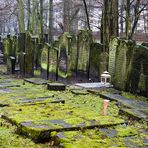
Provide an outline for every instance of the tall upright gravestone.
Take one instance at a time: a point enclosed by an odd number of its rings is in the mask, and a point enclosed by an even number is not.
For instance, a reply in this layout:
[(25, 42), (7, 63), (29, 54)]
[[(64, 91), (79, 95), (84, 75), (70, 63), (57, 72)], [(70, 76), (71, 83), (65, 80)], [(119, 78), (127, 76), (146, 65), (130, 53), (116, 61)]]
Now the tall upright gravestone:
[(108, 70), (111, 76), (114, 77), (115, 73), (115, 69), (116, 59), (116, 54), (118, 43), (119, 38), (118, 40), (118, 38), (114, 38), (110, 41), (109, 46), (109, 66)]
[(49, 55), (50, 45), (46, 43), (45, 45), (44, 43), (41, 53), (41, 77), (47, 79), (48, 79), (49, 73)]
[(107, 66), (108, 54), (103, 52), (103, 45), (99, 43), (93, 43), (91, 44), (90, 55), (90, 67), (89, 71), (90, 75), (89, 77), (93, 80), (94, 79), (96, 81), (100, 80), (100, 76), (102, 72), (106, 70)]
[(134, 48), (132, 57), (131, 58), (131, 67), (130, 84), (130, 90), (133, 92), (139, 91), (147, 96), (148, 96), (148, 47), (141, 45), (136, 45)]
[(70, 78), (72, 74), (71, 68), (72, 66), (72, 45), (71, 47), (72, 43), (71, 45), (72, 41), (72, 37), (68, 32), (64, 32), (59, 38), (59, 47), (58, 62), (58, 73), (59, 79), (62, 78), (60, 79)]
[(90, 62), (89, 64), (90, 60), (89, 62), (90, 56), (90, 48), (92, 41), (93, 43), (92, 36), (92, 32), (89, 30), (81, 30), (78, 35), (77, 40), (77, 72), (79, 73), (88, 74), (89, 72), (89, 68), (90, 64), (89, 66)]
[[(117, 47), (114, 49), (116, 56), (115, 54), (115, 59), (114, 58), (114, 53), (112, 58), (111, 52), (110, 54), (111, 56), (110, 60), (110, 64), (109, 69), (111, 70), (112, 68), (112, 80), (114, 84), (115, 87), (123, 90), (129, 90), (129, 82), (131, 70), (131, 56), (133, 52), (133, 47), (135, 46), (135, 42), (131, 40), (129, 40), (119, 39), (118, 42), (118, 46), (114, 46)], [(113, 65), (111, 61), (111, 57), (112, 59), (113, 62), (115, 60), (115, 68)], [(113, 69), (112, 67), (114, 67), (114, 71)]]
[(4, 38), (4, 61), (6, 62), (7, 66), (7, 74), (12, 74), (13, 72), (13, 68), (12, 70), (13, 65), (11, 64), (13, 64), (11, 58), (11, 56), (13, 52), (13, 48), (12, 43), (13, 45), (13, 41), (10, 36), (9, 34), (5, 40)]
[(20, 62), (20, 71), (21, 75), (23, 75), (25, 77), (32, 77), (33, 75), (34, 69), (33, 71), (34, 65), (34, 51), (33, 44), (31, 36), (32, 35), (28, 32), (24, 33), (21, 33), (19, 37), (19, 46)]

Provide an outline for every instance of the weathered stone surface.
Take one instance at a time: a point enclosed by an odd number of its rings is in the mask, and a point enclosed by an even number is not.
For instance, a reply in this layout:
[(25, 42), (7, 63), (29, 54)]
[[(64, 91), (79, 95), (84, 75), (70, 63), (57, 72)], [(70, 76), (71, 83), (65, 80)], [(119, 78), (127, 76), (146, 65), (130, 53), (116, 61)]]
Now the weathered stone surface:
[(92, 35), (90, 31), (88, 30), (81, 30), (79, 34), (78, 35), (78, 40), (77, 42), (78, 46), (77, 51), (78, 49), (78, 55), (77, 59), (78, 58), (77, 69), (78, 73), (80, 70), (80, 72), (87, 73), (89, 69), (89, 60), (90, 52), (90, 48), (92, 41)]
[(147, 121), (148, 121), (148, 108), (147, 110), (137, 109), (132, 109), (122, 108), (119, 110), (119, 114), (123, 115), (121, 114), (127, 115), (131, 118), (139, 120), (139, 119), (143, 119)]
[(90, 57), (90, 66), (89, 73), (89, 77), (92, 79), (96, 78), (96, 80), (100, 80), (100, 75), (102, 71), (101, 66), (102, 62), (101, 64), (102, 61), (99, 59), (101, 59), (100, 57), (103, 50), (103, 48), (102, 44), (98, 43), (93, 43), (91, 44)]
[(133, 50), (133, 46), (134, 48), (135, 44), (134, 42), (129, 40), (130, 41), (124, 40), (119, 40), (118, 43), (118, 47), (116, 52), (116, 56), (115, 73), (113, 79), (113, 80), (115, 87), (123, 90), (128, 90), (129, 88), (129, 83), (130, 75), (129, 77), (131, 70), (130, 68), (131, 64), (130, 66), (131, 57)]
[(66, 85), (61, 83), (48, 83), (47, 86), (48, 91), (49, 90), (53, 90), (64, 91), (66, 89)]
[(119, 103), (122, 108), (120, 109), (120, 113), (124, 113), (123, 112), (128, 114), (138, 119), (147, 119), (148, 113), (147, 107), (148, 109), (148, 103), (146, 102), (141, 101), (133, 99), (129, 99), (122, 96), (118, 94), (98, 94), (103, 98), (104, 98), (115, 101), (118, 101), (118, 105)]
[(24, 64), (25, 68), (24, 66), (25, 70), (24, 69), (25, 72), (25, 77), (32, 77), (34, 73), (34, 69), (33, 71), (34, 65), (34, 52), (32, 40), (31, 35), (28, 31), (26, 34), (25, 50), (25, 57), (24, 55), (25, 60), (24, 58), (25, 66)]
[(115, 38), (111, 40), (109, 46), (109, 69), (108, 70), (111, 76), (114, 77), (115, 73), (115, 69), (116, 59), (116, 54), (118, 43), (118, 38)]
[(85, 95), (89, 94), (89, 92), (85, 90), (81, 90), (77, 89), (78, 90), (74, 89), (76, 90), (71, 90), (72, 93), (76, 95)]
[(134, 47), (134, 49), (131, 61), (131, 66), (130, 83), (130, 90), (133, 92), (137, 92), (139, 91), (145, 95), (148, 96), (148, 67), (147, 69), (148, 65), (148, 48), (145, 46), (139, 45), (138, 47), (138, 45)]
[(20, 73), (23, 77), (24, 75), (24, 60), (25, 50), (25, 46), (26, 34), (24, 33), (20, 33), (18, 39), (18, 45), (19, 57), (20, 63), (19, 61), (20, 69)]
[(24, 81), (35, 84), (39, 85), (43, 85), (48, 83), (49, 81), (44, 79), (38, 78), (25, 78)]
[[(86, 129), (82, 131), (70, 131), (56, 132), (52, 132), (51, 135), (52, 140), (56, 141), (55, 142), (55, 145), (59, 147), (66, 147), (64, 148), (73, 147), (81, 147), (85, 148), (90, 147), (121, 147), (121, 145), (125, 147), (133, 147), (138, 146), (139, 148), (141, 144), (145, 139), (143, 138), (137, 138), (137, 132), (132, 128), (127, 127), (129, 126), (118, 126), (120, 127), (108, 128), (102, 128), (94, 130), (88, 130)], [(148, 145), (145, 143), (146, 144), (142, 144), (144, 146)], [(137, 141), (140, 142), (140, 143), (137, 143)], [(134, 142), (131, 142), (132, 141)]]
[(87, 109), (82, 109), (79, 107), (73, 107), (69, 105), (61, 105), (53, 104), (51, 105), (39, 104), (35, 106), (34, 105), (24, 106), (18, 106), (10, 107), (6, 109), (4, 109), (4, 115), (2, 115), (3, 118), (16, 125), (21, 133), (23, 133), (35, 140), (43, 140), (49, 138), (52, 131), (64, 131), (71, 130), (69, 131), (77, 130), (81, 130), (82, 128), (91, 129), (97, 127), (108, 127), (124, 123), (124, 120), (110, 116), (98, 116), (98, 113), (94, 113), (94, 112)]

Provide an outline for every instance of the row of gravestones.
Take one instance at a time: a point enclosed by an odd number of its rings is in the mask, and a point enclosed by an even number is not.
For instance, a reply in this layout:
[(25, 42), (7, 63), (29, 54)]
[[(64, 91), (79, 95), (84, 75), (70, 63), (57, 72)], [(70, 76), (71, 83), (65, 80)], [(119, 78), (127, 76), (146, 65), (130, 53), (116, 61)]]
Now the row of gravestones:
[(107, 69), (107, 64), (108, 54), (104, 52), (103, 51), (102, 45), (98, 43), (94, 43), (93, 40), (91, 31), (85, 30), (81, 30), (77, 36), (71, 36), (68, 32), (64, 32), (59, 38), (57, 41), (56, 41), (51, 45), (45, 44), (42, 50), (41, 59), (42, 77), (45, 77), (50, 78), (54, 80), (62, 80), (71, 81), (74, 77), (74, 80), (79, 77), (80, 78), (90, 78), (94, 79), (99, 80), (99, 77), (102, 72)]
[(16, 69), (16, 65), (19, 70), (20, 70), (20, 74), (25, 77), (32, 77), (33, 75), (34, 70), (34, 66), (38, 67), (40, 62), (39, 60), (41, 45), (42, 44), (38, 43), (38, 38), (36, 37), (30, 36), (32, 35), (28, 32), (25, 33), (20, 33), (18, 37), (17, 36), (11, 37), (9, 34), (6, 39), (5, 37), (3, 40), (4, 54), (4, 62), (6, 63), (7, 67), (7, 74), (14, 74)]
[(77, 36), (72, 36), (67, 32), (63, 33), (58, 40), (51, 44), (46, 43), (44, 44), (38, 43), (38, 38), (32, 35), (28, 32), (24, 33), (20, 33), (18, 37), (13, 37), (9, 36), (3, 40), (4, 48), (4, 60), (7, 65), (7, 74), (15, 73), (15, 68), (17, 64), (20, 70), (20, 74), (25, 77), (32, 77), (34, 73), (34, 68), (41, 67), (41, 73), (42, 77), (46, 78), (50, 78), (54, 80), (58, 80), (63, 79), (67, 81), (71, 80), (71, 78), (80, 76), (83, 78), (84, 76), (88, 78), (89, 77), (99, 79), (99, 75), (106, 69), (107, 65), (108, 54), (102, 51), (102, 45), (98, 43), (94, 43), (92, 37), (92, 33), (87, 30), (81, 30)]
[(115, 38), (111, 40), (109, 47), (110, 47), (109, 54), (109, 73), (110, 73), (112, 77), (112, 81), (115, 87), (119, 89), (134, 92), (140, 92), (148, 96), (148, 44), (146, 43), (142, 43), (141, 45), (137, 45), (134, 41), (130, 40), (123, 39), (117, 38)]

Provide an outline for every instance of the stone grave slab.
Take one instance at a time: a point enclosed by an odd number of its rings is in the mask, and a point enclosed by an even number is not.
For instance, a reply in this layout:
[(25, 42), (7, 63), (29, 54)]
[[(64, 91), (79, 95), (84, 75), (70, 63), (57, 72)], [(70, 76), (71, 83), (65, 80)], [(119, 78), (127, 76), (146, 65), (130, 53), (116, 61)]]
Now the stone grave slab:
[(44, 79), (38, 78), (28, 78), (24, 79), (24, 81), (34, 84), (39, 85), (43, 85), (48, 83), (49, 81)]
[(137, 119), (144, 119), (148, 121), (148, 109), (146, 110), (136, 109), (132, 109), (122, 108), (119, 110), (119, 114), (124, 114), (129, 115), (129, 116), (134, 118)]
[(92, 83), (77, 83), (74, 85), (78, 86), (88, 89), (96, 89), (105, 88), (109, 88), (114, 87), (112, 85), (108, 84), (101, 83), (99, 82), (94, 82)]
[(54, 95), (50, 96), (39, 97), (33, 98), (12, 98), (14, 97), (7, 99), (1, 100), (0, 102), (0, 106), (4, 107), (3, 106), (19, 105), (24, 105), (22, 106), (29, 105), (34, 105), (41, 104), (56, 103), (60, 103), (64, 104), (65, 102), (65, 100), (58, 98), (54, 98)]
[(2, 118), (6, 119), (17, 126), (21, 132), (27, 135), (31, 138), (38, 141), (38, 140), (42, 140), (48, 138), (49, 138), (51, 132), (53, 131), (57, 131), (57, 132), (61, 131), (65, 131), (69, 130), (70, 131), (77, 130), (81, 130), (82, 128), (91, 129), (98, 127), (108, 127), (124, 123), (124, 120), (115, 117), (109, 116), (99, 116), (92, 111), (82, 109), (77, 107), (73, 107), (65, 104), (66, 105), (60, 105), (54, 104), (56, 105), (43, 105), (31, 106), (33, 105), (28, 106), (10, 107), (4, 110), (4, 115), (3, 113)]
[(85, 95), (89, 94), (89, 92), (85, 90), (71, 90), (72, 93), (76, 95)]
[(55, 90), (60, 91), (64, 91), (66, 89), (66, 85), (61, 83), (48, 83), (47, 85), (47, 89), (50, 90), (54, 90), (57, 91)]
[(63, 103), (64, 105), (65, 102), (66, 101), (59, 98), (53, 98), (49, 96), (50, 97), (45, 97), (33, 98), (35, 99), (32, 98), (20, 99), (17, 103), (21, 105), (34, 105), (38, 104), (53, 103)]
[(121, 108), (120, 112), (124, 113), (123, 112), (128, 114), (138, 119), (146, 119), (148, 116), (148, 112), (147, 107), (148, 109), (148, 103), (143, 101), (132, 99), (126, 98), (118, 94), (99, 94), (100, 96), (101, 97), (105, 99), (113, 100), (114, 101), (118, 101), (120, 105), (121, 106), (125, 108)]
[[(145, 139), (143, 138), (136, 137), (137, 134), (134, 129), (124, 126), (119, 129), (116, 129), (116, 127), (110, 129), (108, 128), (104, 128), (89, 130), (86, 129), (82, 131), (70, 131), (56, 132), (52, 132), (51, 135), (52, 140), (56, 141), (55, 142), (55, 146), (59, 147), (62, 146), (67, 148), (70, 147), (81, 147), (85, 148), (92, 147), (135, 147), (135, 143), (138, 147), (142, 147), (141, 146), (140, 144), (142, 143), (142, 146), (146, 146), (145, 142), (144, 144)], [(133, 143), (128, 142), (131, 140), (134, 140)], [(136, 142), (137, 140), (141, 143), (138, 143)]]
[(103, 94), (98, 94), (103, 98), (105, 98), (111, 100), (120, 102), (123, 106), (125, 106), (129, 108), (134, 108), (147, 109), (148, 107), (148, 103), (146, 102), (141, 101), (133, 99), (126, 98), (118, 94), (105, 94), (101, 93)]

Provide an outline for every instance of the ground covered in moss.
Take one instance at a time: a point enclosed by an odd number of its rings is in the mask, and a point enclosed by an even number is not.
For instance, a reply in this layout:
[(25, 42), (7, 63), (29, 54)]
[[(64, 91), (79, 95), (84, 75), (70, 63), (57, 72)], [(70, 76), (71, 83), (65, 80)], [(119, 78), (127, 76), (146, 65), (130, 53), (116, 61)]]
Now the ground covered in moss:
[[(106, 116), (104, 116), (103, 109), (103, 100), (97, 93), (93, 93), (89, 91), (80, 89), (74, 89), (68, 85), (65, 91), (50, 91), (47, 89), (47, 85), (35, 85), (27, 82), (20, 78), (16, 76), (0, 75), (0, 143), (0, 147), (50, 147), (57, 146), (70, 148), (72, 147), (76, 148), (79, 147), (83, 148), (94, 147), (133, 147), (137, 146), (141, 147), (145, 147), (148, 145), (147, 138), (148, 140), (147, 129), (147, 121), (135, 121), (131, 120), (123, 115), (119, 115), (119, 107), (117, 106), (117, 102), (113, 101), (109, 102), (108, 112)], [(43, 144), (35, 143), (35, 142), (39, 141), (45, 142)], [(126, 96), (131, 94), (123, 93)]]

